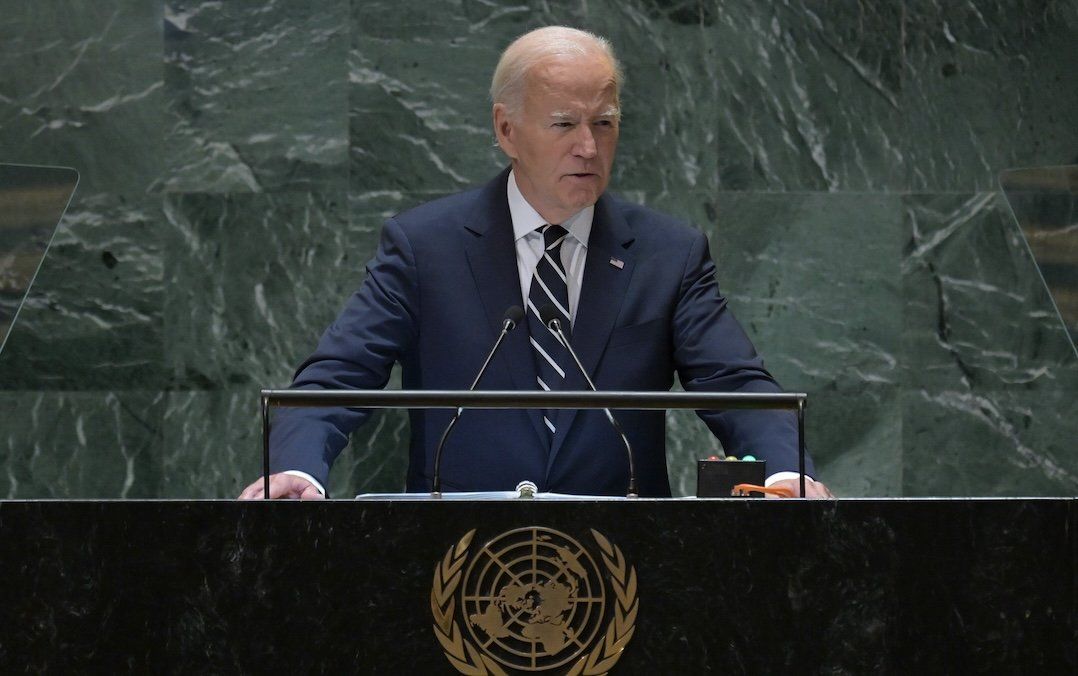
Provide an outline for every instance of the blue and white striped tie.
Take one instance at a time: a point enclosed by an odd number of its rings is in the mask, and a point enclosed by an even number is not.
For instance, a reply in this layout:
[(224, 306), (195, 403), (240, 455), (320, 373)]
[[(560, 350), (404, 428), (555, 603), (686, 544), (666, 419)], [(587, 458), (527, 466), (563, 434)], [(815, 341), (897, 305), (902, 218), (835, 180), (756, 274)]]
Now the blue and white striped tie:
[[(535, 269), (527, 301), (530, 338), (535, 360), (538, 387), (542, 390), (553, 391), (564, 389), (565, 368), (569, 361), (569, 354), (556, 335), (540, 319), (540, 310), (547, 305), (553, 306), (560, 316), (562, 331), (568, 336), (570, 332), (570, 320), (566, 276), (561, 259), (561, 246), (567, 233), (560, 225), (545, 225), (539, 229), (544, 239), (544, 252)], [(549, 431), (552, 439), (556, 431), (554, 420), (555, 409), (543, 409), (544, 424)]]

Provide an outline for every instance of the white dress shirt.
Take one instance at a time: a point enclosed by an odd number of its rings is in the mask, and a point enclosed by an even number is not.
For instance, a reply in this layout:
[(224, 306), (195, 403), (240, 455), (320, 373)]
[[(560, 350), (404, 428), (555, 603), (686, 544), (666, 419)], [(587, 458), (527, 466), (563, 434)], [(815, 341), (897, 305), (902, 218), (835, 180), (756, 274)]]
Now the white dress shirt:
[[(543, 235), (537, 230), (548, 223), (526, 200), (515, 181), (514, 172), (510, 172), (507, 184), (508, 202), (512, 221), (522, 299), (527, 302), (535, 269), (543, 256), (544, 242)], [(595, 207), (590, 205), (558, 224), (569, 232), (561, 246), (561, 259), (566, 276), (570, 317), (570, 323), (574, 322), (582, 283), (587, 253), (587, 244), (590, 234)]]

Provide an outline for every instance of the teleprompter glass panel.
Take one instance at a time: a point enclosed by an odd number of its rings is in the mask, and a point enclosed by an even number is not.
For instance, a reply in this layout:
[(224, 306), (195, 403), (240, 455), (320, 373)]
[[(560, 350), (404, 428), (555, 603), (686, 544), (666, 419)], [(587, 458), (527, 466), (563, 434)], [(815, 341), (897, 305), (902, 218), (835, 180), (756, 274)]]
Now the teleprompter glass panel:
[(78, 182), (78, 172), (69, 168), (0, 164), (0, 352), (17, 318), (19, 310), (47, 252), (57, 226), (69, 203)]
[(1016, 220), (1062, 321), (1066, 326), (1073, 348), (1078, 340), (1078, 165), (1012, 169), (1000, 173), (1000, 184)]

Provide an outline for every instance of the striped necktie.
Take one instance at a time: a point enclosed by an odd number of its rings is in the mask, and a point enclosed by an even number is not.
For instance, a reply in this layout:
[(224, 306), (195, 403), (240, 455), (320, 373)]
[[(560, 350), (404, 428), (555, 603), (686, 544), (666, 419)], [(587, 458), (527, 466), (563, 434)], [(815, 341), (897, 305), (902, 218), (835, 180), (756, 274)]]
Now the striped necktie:
[[(540, 310), (547, 305), (553, 306), (561, 316), (561, 328), (568, 337), (571, 324), (570, 320), (566, 277), (561, 258), (561, 246), (567, 233), (560, 225), (545, 225), (538, 229), (544, 237), (544, 252), (535, 269), (530, 287), (527, 312), (531, 343), (535, 360), (538, 388), (547, 391), (564, 389), (565, 370), (570, 358), (566, 349), (552, 331), (543, 324), (540, 317)], [(552, 439), (556, 431), (554, 423), (556, 409), (543, 409), (544, 423)]]

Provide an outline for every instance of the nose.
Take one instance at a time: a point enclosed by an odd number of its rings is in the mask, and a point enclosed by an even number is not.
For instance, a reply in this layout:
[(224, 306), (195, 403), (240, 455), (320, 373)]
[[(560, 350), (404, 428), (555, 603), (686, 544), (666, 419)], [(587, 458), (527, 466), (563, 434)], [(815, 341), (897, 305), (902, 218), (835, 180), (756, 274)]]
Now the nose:
[(594, 136), (589, 125), (582, 124), (578, 126), (579, 132), (573, 150), (576, 156), (586, 159), (590, 159), (596, 156), (597, 150)]

